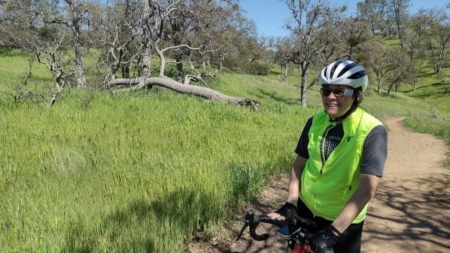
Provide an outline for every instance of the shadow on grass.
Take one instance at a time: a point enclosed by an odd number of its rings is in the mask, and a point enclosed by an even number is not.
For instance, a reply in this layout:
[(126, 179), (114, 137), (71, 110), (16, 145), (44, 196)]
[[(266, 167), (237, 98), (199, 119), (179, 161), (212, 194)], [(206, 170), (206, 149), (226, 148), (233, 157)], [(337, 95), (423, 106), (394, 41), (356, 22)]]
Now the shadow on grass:
[(0, 56), (5, 57), (10, 57), (23, 56), (27, 56), (20, 50), (14, 49), (2, 47), (1, 49), (0, 47)]
[(437, 97), (448, 97), (450, 94), (450, 84), (448, 83), (441, 82), (437, 82), (426, 86), (418, 87), (415, 91), (411, 90), (404, 93), (412, 97), (419, 98), (424, 99), (422, 98)]
[[(227, 230), (232, 231), (232, 242), (236, 241), (242, 225), (242, 220), (245, 216), (246, 211), (250, 209), (254, 210), (255, 214), (266, 214), (272, 212), (280, 207), (284, 203), (288, 190), (288, 185), (279, 177), (288, 175), (292, 160), (287, 157), (280, 157), (264, 165), (273, 174), (279, 175), (271, 178), (275, 181), (269, 181), (266, 176), (262, 190), (270, 183), (270, 192), (274, 194), (262, 195), (262, 192), (255, 192), (255, 197), (248, 202), (239, 206), (234, 215), (234, 219), (227, 221)], [(286, 240), (279, 236), (277, 227), (271, 224), (261, 223), (256, 231), (259, 234), (269, 234), (269, 239), (265, 241), (256, 241), (251, 238), (249, 232), (249, 228), (247, 227), (235, 248), (230, 245), (210, 245), (207, 252), (222, 252), (226, 253), (251, 252), (267, 253), (272, 252), (284, 252), (287, 244)], [(256, 182), (249, 181), (248, 186), (259, 182), (257, 179)]]
[[(237, 185), (235, 182), (233, 187), (240, 193), (244, 192), (247, 193), (251, 192), (250, 198), (240, 196), (245, 202), (245, 204), (240, 203), (235, 212), (225, 224), (226, 229), (232, 233), (232, 239), (228, 244), (208, 245), (208, 249), (204, 252), (221, 252), (225, 253), (254, 252), (264, 253), (279, 252), (284, 252), (287, 244), (286, 240), (279, 236), (277, 227), (270, 224), (261, 223), (256, 231), (259, 234), (269, 234), (269, 239), (265, 241), (256, 241), (252, 239), (249, 234), (249, 228), (247, 227), (239, 241), (239, 246), (232, 249), (230, 243), (233, 243), (237, 238), (242, 225), (242, 220), (245, 216), (246, 211), (250, 209), (254, 210), (255, 214), (266, 214), (272, 212), (280, 207), (284, 203), (288, 190), (288, 185), (284, 183), (280, 176), (288, 176), (291, 164), (293, 160), (288, 157), (280, 157), (262, 166), (271, 172), (262, 173), (264, 178), (256, 176), (247, 176), (253, 174), (250, 168), (237, 165), (233, 167), (243, 169), (243, 173), (248, 174), (244, 176), (237, 173), (239, 179)], [(262, 195), (262, 192), (269, 182), (269, 179), (274, 179), (275, 182), (270, 182), (270, 191), (275, 194), (271, 196)], [(251, 191), (256, 186), (262, 191)], [(267, 176), (267, 173), (278, 175), (274, 177)]]
[(300, 100), (298, 99), (286, 99), (286, 96), (280, 95), (276, 95), (279, 93), (275, 92), (268, 92), (268, 91), (261, 88), (256, 92), (258, 93), (254, 93), (254, 96), (258, 96), (260, 98), (268, 98), (275, 101), (286, 104), (287, 105), (298, 105), (300, 104)]
[[(82, 253), (107, 252), (177, 252), (182, 248), (192, 241), (203, 241), (209, 238), (207, 233), (203, 233), (208, 224), (213, 224), (218, 220), (223, 218), (225, 210), (236, 210), (226, 216), (234, 218), (234, 213), (241, 218), (242, 214), (238, 210), (244, 201), (256, 206), (263, 207), (267, 210), (273, 210), (272, 206), (263, 199), (258, 198), (267, 182), (267, 172), (280, 167), (288, 168), (290, 161), (284, 156), (260, 167), (256, 168), (246, 164), (230, 164), (230, 189), (222, 189), (231, 191), (229, 203), (218, 203), (217, 197), (200, 191), (180, 189), (172, 192), (163, 198), (150, 202), (143, 199), (131, 201), (124, 207), (102, 218), (98, 226), (90, 225), (81, 216), (73, 221), (67, 233), (64, 247), (61, 252)], [(233, 219), (225, 222), (226, 229), (236, 233), (232, 227)], [(222, 253), (227, 251), (223, 245), (211, 246)], [(279, 189), (280, 193), (287, 189)]]
[(277, 70), (272, 69), (270, 70), (269, 71), (268, 75), (281, 75), (282, 74), (281, 71), (283, 71), (279, 69)]
[(431, 86), (435, 87), (444, 86), (449, 86), (449, 83), (447, 82), (439, 82), (431, 84)]
[(82, 253), (105, 252), (165, 252), (176, 252), (187, 238), (184, 234), (191, 235), (203, 229), (203, 224), (211, 222), (212, 217), (217, 217), (216, 211), (213, 206), (215, 202), (214, 197), (200, 192), (188, 191), (180, 190), (167, 195), (165, 198), (150, 202), (142, 200), (131, 202), (125, 207), (116, 211), (110, 215), (103, 217), (100, 227), (87, 226), (85, 221), (81, 219), (71, 224), (70, 229), (66, 235), (66, 243), (62, 252)]

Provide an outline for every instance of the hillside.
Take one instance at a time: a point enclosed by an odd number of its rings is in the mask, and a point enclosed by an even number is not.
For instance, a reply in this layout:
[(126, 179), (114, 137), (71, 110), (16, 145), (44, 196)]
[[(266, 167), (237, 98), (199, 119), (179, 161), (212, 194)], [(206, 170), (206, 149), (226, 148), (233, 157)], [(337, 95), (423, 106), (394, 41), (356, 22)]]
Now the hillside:
[[(286, 171), (292, 161), (294, 146), (306, 120), (322, 108), (317, 85), (308, 90), (307, 109), (299, 106), (298, 75), (293, 74), (286, 85), (276, 80), (279, 73), (276, 69), (268, 76), (251, 76), (222, 71), (207, 86), (233, 96), (249, 97), (261, 102), (261, 110), (207, 101), (198, 97), (182, 95), (160, 88), (129, 93), (112, 94), (91, 89), (79, 90), (73, 89), (61, 100), (49, 107), (47, 98), (53, 83), (45, 71), (33, 73), (27, 86), (21, 83), (27, 76), (28, 58), (9, 52), (0, 55), (0, 76), (4, 79), (0, 88), (1, 122), (4, 128), (0, 135), (3, 147), (0, 153), (2, 161), (0, 187), (3, 203), (0, 213), (0, 224), (5, 224), (5, 229), (0, 238), (4, 250), (10, 252), (179, 252), (192, 240), (207, 241), (220, 231), (223, 236), (219, 241), (225, 241), (233, 235), (222, 227), (244, 206), (255, 204), (270, 178)], [(422, 132), (427, 132), (450, 141), (449, 111), (447, 106), (445, 88), (449, 85), (429, 76), (423, 79), (415, 92), (406, 89), (388, 96), (369, 91), (362, 106), (380, 119), (388, 116), (405, 117), (405, 125)], [(444, 92), (431, 93), (437, 88), (443, 88)]]

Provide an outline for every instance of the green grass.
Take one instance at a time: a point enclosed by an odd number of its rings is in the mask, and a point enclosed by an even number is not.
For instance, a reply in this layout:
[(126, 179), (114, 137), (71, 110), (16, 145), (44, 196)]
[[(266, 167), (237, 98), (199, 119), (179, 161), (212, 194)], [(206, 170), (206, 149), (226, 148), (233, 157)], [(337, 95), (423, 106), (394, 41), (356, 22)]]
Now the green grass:
[[(261, 109), (255, 112), (250, 108), (205, 101), (196, 97), (176, 94), (160, 88), (138, 92), (113, 95), (85, 90), (73, 90), (67, 98), (51, 107), (46, 103), (37, 104), (27, 101), (17, 103), (5, 92), (0, 100), (2, 129), (0, 136), (2, 147), (0, 151), (0, 194), (2, 202), (0, 209), (0, 224), (2, 228), (0, 243), (3, 252), (180, 252), (195, 236), (197, 240), (208, 240), (217, 228), (223, 225), (243, 203), (255, 201), (270, 176), (288, 172), (295, 155), (293, 151), (306, 120), (322, 108), (317, 87), (308, 92), (308, 108), (301, 108), (299, 101), (299, 90), (292, 78), (288, 84), (279, 83), (272, 76), (266, 77), (240, 75), (224, 71), (219, 73), (218, 78), (210, 82), (211, 87), (228, 95), (247, 97), (260, 101)], [(407, 91), (389, 96), (370, 92), (361, 106), (378, 117), (389, 116), (405, 116), (407, 124), (415, 129), (434, 134), (449, 140), (448, 107), (419, 98)], [(26, 58), (15, 55), (1, 54), (0, 75), (6, 79), (0, 90), (9, 92), (21, 84), (17, 80), (22, 74), (20, 66), (26, 66)], [(32, 79), (35, 86), (44, 86), (50, 79), (42, 72), (42, 77)], [(425, 85), (415, 92), (431, 93)], [(9, 71), (8, 66), (13, 64), (18, 68)]]
[[(0, 136), (3, 146), (0, 155), (2, 162), (0, 187), (2, 195), (1, 223), (6, 225), (0, 240), (7, 252), (87, 252), (173, 252), (182, 248), (185, 239), (189, 239), (200, 227), (218, 223), (225, 216), (225, 212), (236, 208), (241, 201), (250, 201), (261, 188), (267, 175), (279, 172), (288, 167), (292, 158), (292, 151), (305, 119), (313, 112), (280, 103), (272, 103), (269, 108), (256, 112), (248, 108), (216, 103), (206, 103), (198, 98), (172, 94), (162, 91), (157, 95), (138, 94), (111, 96), (96, 93), (87, 110), (79, 101), (79, 97), (86, 96), (81, 90), (74, 98), (51, 107), (24, 104), (4, 106), (1, 121), (4, 128)], [(296, 117), (300, 122), (290, 120)]]

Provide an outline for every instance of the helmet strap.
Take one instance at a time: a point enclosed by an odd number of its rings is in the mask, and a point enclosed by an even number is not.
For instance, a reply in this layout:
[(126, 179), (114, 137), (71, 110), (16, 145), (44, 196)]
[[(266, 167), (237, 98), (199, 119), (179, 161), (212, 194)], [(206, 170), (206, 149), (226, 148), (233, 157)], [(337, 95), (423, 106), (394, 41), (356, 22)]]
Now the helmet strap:
[(329, 116), (329, 121), (332, 122), (338, 122), (343, 120), (356, 110), (357, 106), (356, 107), (354, 103), (345, 114), (335, 119), (333, 119), (330, 117)]

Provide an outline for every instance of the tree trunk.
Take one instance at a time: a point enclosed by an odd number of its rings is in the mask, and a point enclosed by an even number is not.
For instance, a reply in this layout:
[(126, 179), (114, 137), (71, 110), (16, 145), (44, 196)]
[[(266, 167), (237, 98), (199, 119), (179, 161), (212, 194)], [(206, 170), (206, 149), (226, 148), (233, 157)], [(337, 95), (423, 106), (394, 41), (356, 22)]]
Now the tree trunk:
[(181, 54), (177, 54), (176, 57), (176, 62), (177, 76), (177, 80), (180, 82), (182, 82), (184, 78), (184, 72), (183, 63), (183, 59)]
[(77, 78), (77, 85), (79, 88), (83, 88), (86, 87), (86, 81), (84, 67), (82, 54), (81, 50), (81, 46), (79, 42), (79, 41), (75, 43), (76, 66)]
[(73, 34), (73, 38), (75, 55), (75, 59), (77, 79), (77, 87), (82, 88), (86, 87), (86, 80), (84, 66), (83, 61), (81, 39), (81, 25), (80, 23), (82, 16), (79, 9), (80, 7), (78, 0), (71, 2), (66, 0), (71, 10), (73, 16), (72, 23), (70, 26)]
[(219, 70), (223, 70), (223, 63), (225, 59), (225, 54), (222, 52), (220, 52), (220, 59), (219, 66)]
[(307, 90), (307, 73), (308, 69), (307, 64), (303, 63), (301, 69), (301, 87), (300, 85), (301, 93), (300, 91), (301, 103), (302, 107), (306, 108), (307, 106), (306, 98)]
[[(144, 25), (143, 28), (143, 33), (144, 51), (142, 67), (142, 76), (150, 76), (151, 56), (152, 58), (151, 51), (151, 38), (152, 32), (149, 27), (149, 26)], [(144, 24), (150, 24), (150, 14), (151, 8), (150, 4), (152, 4), (151, 1), (144, 1), (145, 4), (144, 9)]]
[(388, 88), (387, 93), (388, 97), (389, 96), (391, 91), (394, 84), (392, 83), (391, 83)]
[(288, 71), (288, 64), (285, 64), (285, 69), (284, 74), (283, 83), (287, 83)]
[[(183, 84), (172, 79), (167, 77), (139, 77), (141, 78), (127, 79), (120, 78), (109, 81), (111, 87), (122, 85), (135, 85), (131, 90), (138, 90), (150, 86), (150, 87), (154, 85), (162, 87), (167, 88), (176, 92), (184, 94), (189, 94), (193, 95), (210, 100), (222, 102), (237, 105), (251, 106), (253, 109), (258, 110), (260, 105), (258, 101), (246, 98), (236, 97), (225, 95), (212, 89), (195, 85)], [(121, 89), (116, 91), (123, 91)]]

